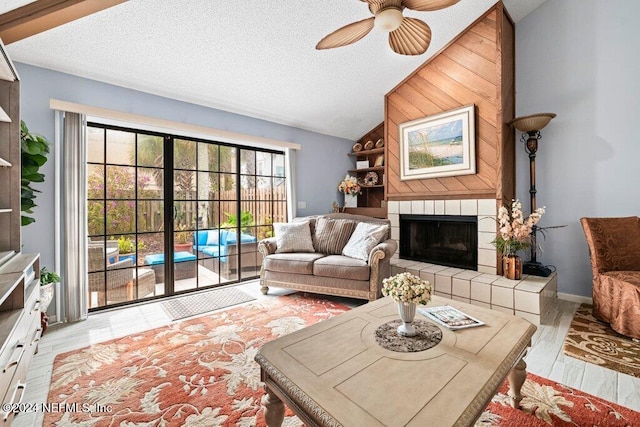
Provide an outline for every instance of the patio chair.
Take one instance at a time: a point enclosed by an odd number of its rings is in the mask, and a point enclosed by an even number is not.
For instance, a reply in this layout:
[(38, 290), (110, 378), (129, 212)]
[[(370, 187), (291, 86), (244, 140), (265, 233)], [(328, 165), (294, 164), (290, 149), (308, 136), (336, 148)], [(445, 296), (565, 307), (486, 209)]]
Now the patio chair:
[(88, 246), (89, 292), (98, 292), (98, 306), (106, 305), (106, 301), (121, 302), (133, 300), (135, 298), (134, 287), (135, 283), (138, 287), (138, 297), (141, 298), (153, 293), (155, 285), (155, 274), (152, 269), (144, 268), (140, 268), (136, 270), (132, 259), (125, 259), (120, 261), (105, 265), (105, 247), (101, 244), (90, 244)]

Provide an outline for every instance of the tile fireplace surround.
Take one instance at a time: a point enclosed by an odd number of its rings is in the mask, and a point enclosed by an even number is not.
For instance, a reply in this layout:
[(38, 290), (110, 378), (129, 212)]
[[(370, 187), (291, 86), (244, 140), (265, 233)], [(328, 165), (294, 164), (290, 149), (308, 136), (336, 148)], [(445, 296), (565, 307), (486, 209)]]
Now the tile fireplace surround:
[(450, 267), (409, 260), (399, 259), (399, 249), (391, 260), (391, 273), (395, 274), (406, 271), (430, 281), (434, 286), (436, 295), (517, 315), (537, 324), (544, 323), (544, 317), (557, 295), (557, 277), (555, 272), (550, 277), (523, 276), (522, 280), (510, 280), (497, 275), (497, 256), (495, 247), (490, 243), (496, 236), (497, 201), (493, 199), (468, 199), (464, 200), (432, 200), (388, 201), (388, 217), (391, 223), (391, 237), (399, 242), (399, 214), (428, 215), (476, 215), (478, 219), (478, 262), (477, 271)]

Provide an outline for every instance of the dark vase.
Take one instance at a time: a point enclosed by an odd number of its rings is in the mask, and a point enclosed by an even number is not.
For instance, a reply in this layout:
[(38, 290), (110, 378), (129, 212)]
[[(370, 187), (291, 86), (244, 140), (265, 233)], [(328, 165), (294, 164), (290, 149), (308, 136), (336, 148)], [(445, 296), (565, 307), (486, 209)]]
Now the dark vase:
[(520, 257), (516, 255), (509, 255), (507, 256), (503, 256), (503, 276), (509, 279), (514, 280), (520, 280), (522, 277), (523, 265), (522, 261)]

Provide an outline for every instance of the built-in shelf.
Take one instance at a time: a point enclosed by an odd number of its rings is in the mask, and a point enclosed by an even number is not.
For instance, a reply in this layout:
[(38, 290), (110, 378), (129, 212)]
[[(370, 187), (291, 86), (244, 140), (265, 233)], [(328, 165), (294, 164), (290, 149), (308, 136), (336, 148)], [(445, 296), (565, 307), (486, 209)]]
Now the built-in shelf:
[(358, 152), (352, 152), (347, 155), (351, 156), (365, 156), (373, 154), (380, 154), (384, 153), (384, 147), (380, 147), (382, 148), (376, 148), (368, 150), (362, 150)]
[(350, 173), (354, 173), (372, 171), (382, 171), (384, 170), (384, 166), (380, 166), (378, 167), (374, 167), (364, 168), (351, 170), (347, 171)]
[(0, 157), (0, 167), (10, 167), (12, 166), (10, 162), (7, 161)]
[(386, 186), (383, 184), (378, 184), (374, 185), (361, 185), (361, 190), (366, 190), (376, 188), (383, 188)]
[(11, 123), (12, 121), (8, 114), (0, 107), (0, 122), (2, 122)]

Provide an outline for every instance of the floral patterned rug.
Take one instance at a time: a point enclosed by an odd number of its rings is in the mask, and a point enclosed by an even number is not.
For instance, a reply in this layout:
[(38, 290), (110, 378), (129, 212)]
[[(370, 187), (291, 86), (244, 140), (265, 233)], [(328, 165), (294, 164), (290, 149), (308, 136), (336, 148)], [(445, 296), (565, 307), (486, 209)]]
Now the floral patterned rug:
[[(263, 394), (258, 366), (253, 359), (259, 347), (266, 342), (348, 310), (348, 306), (323, 299), (294, 294), (289, 296), (260, 301), (244, 306), (172, 324), (166, 327), (140, 333), (58, 355), (55, 360), (48, 402), (59, 402), (77, 410), (46, 413), (43, 426), (152, 426), (156, 427), (175, 426), (265, 426), (260, 401)], [(505, 383), (478, 422), (478, 426), (598, 425), (616, 426), (640, 425), (640, 414), (530, 374), (523, 388), (523, 411), (512, 410), (508, 403)], [(284, 426), (301, 426), (300, 421), (287, 409)]]
[(563, 350), (566, 355), (613, 370), (640, 378), (640, 343), (628, 337), (619, 334), (610, 328), (608, 324), (599, 321), (592, 316), (592, 305), (582, 304), (577, 310), (573, 318), (566, 338), (563, 345)]

